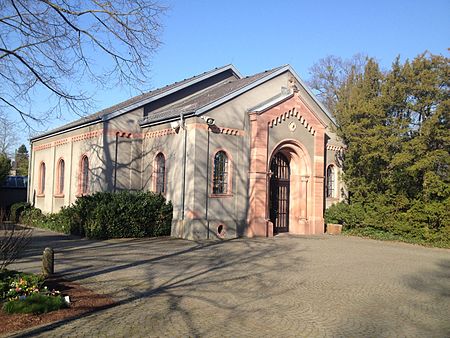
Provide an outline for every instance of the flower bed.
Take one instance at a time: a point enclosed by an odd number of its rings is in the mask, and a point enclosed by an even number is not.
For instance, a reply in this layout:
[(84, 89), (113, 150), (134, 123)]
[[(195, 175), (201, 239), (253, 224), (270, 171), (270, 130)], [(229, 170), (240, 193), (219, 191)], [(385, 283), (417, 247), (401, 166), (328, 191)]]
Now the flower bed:
[[(85, 314), (100, 310), (114, 305), (113, 299), (106, 295), (101, 295), (83, 287), (76, 283), (63, 280), (58, 277), (45, 280), (45, 285), (50, 289), (56, 289), (65, 295), (70, 296), (70, 306), (54, 311), (38, 314), (31, 313), (27, 314), (19, 313), (9, 314), (0, 309), (0, 336), (24, 330), (28, 332), (33, 332), (33, 326), (40, 326), (63, 320), (69, 320), (72, 318), (76, 318)], [(36, 332), (40, 332), (38, 328)]]
[(0, 300), (3, 310), (8, 313), (44, 313), (62, 308), (67, 306), (67, 304), (61, 295), (59, 291), (53, 290), (50, 291), (44, 284), (45, 281), (43, 276), (18, 272), (14, 271), (4, 270), (0, 272)]

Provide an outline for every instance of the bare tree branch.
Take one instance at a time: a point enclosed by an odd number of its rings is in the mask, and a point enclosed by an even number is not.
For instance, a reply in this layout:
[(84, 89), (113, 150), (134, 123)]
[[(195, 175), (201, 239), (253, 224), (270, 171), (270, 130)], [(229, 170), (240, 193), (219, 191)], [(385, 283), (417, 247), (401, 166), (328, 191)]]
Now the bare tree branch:
[(343, 60), (342, 58), (332, 55), (326, 56), (309, 68), (309, 72), (311, 76), (307, 84), (314, 90), (318, 98), (333, 112), (336, 104), (339, 98), (339, 90), (352, 71), (355, 74), (362, 74), (367, 60), (367, 56), (363, 54), (356, 54), (349, 59)]
[[(117, 0), (113, 1), (79, 0), (70, 1), (62, 0), (10, 0), (0, 3), (0, 76), (6, 80), (0, 87), (0, 110), (20, 116), (26, 123), (42, 121), (42, 116), (57, 117), (65, 111), (83, 115), (92, 104), (92, 93), (85, 93), (83, 83), (89, 83), (101, 89), (113, 87), (124, 84), (143, 91), (148, 89), (151, 57), (160, 44), (159, 37), (161, 30), (161, 17), (167, 9), (156, 2), (144, 0)], [(48, 93), (50, 103), (45, 111), (37, 112), (31, 109), (42, 94)]]

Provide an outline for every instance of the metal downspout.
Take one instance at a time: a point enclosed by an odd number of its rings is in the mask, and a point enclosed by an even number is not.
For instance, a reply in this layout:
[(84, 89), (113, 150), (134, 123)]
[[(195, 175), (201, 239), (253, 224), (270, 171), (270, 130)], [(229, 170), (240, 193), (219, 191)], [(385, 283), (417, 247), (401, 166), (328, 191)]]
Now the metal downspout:
[(269, 155), (269, 123), (267, 123), (267, 127), (266, 146), (266, 204), (265, 208), (266, 228), (266, 237), (270, 236), (269, 235), (269, 228), (268, 230), (269, 224), (269, 217), (270, 219), (269, 210), (269, 197), (270, 199), (269, 191), (270, 187), (269, 180), (269, 160), (270, 162)]
[(118, 133), (116, 133), (115, 142), (115, 153), (114, 170), (114, 177), (113, 192), (116, 192), (117, 173), (117, 167), (118, 149)]
[(181, 218), (184, 222), (185, 216), (185, 195), (186, 175), (186, 170), (187, 150), (187, 129), (184, 123), (184, 119), (183, 114), (181, 112), (180, 117), (181, 128), (183, 128), (184, 134), (184, 140), (183, 161), (183, 169), (182, 190), (182, 216)]
[(209, 231), (210, 226), (208, 217), (209, 197), (209, 159), (210, 139), (210, 129), (208, 125), (207, 145), (207, 149), (206, 168), (206, 201), (205, 210), (207, 226), (207, 239), (211, 238), (210, 237)]
[(28, 178), (27, 182), (28, 186), (27, 187), (27, 201), (30, 205), (31, 203), (31, 193), (32, 185), (31, 183), (34, 172), (33, 168), (34, 168), (33, 162), (34, 158), (33, 153), (33, 144), (34, 143), (30, 142), (30, 155), (28, 161)]

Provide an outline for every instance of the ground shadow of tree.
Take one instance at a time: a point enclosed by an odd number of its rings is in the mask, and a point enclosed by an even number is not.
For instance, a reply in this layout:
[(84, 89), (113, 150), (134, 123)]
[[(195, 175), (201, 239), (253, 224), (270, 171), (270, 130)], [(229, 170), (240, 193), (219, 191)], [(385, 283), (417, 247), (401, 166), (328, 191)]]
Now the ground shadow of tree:
[[(397, 336), (401, 333), (404, 336), (439, 337), (450, 337), (450, 331), (450, 283), (450, 260), (444, 259), (436, 262), (436, 265), (419, 270), (413, 274), (404, 276), (400, 281), (389, 280), (387, 285), (390, 289), (391, 297), (377, 298), (377, 290), (373, 290), (362, 307), (356, 303), (353, 309), (353, 313), (357, 314), (357, 325), (353, 322), (338, 323), (334, 329), (333, 336), (369, 336), (388, 337)], [(403, 288), (392, 285), (393, 281), (399, 283)]]
[[(256, 311), (266, 311), (264, 300), (288, 292), (289, 288), (277, 288), (278, 280), (284, 270), (289, 269), (294, 265), (299, 269), (303, 263), (297, 259), (293, 264), (293, 253), (299, 250), (298, 245), (293, 241), (285, 240), (282, 245), (275, 239), (268, 240), (254, 239), (235, 239), (223, 241), (191, 241), (167, 239), (145, 239), (110, 241), (90, 241), (76, 242), (71, 245), (65, 243), (57, 250), (57, 254), (61, 275), (74, 281), (84, 283), (89, 287), (113, 294), (118, 301), (113, 307), (119, 309), (121, 313), (127, 313), (127, 307), (143, 306), (143, 311), (155, 301), (160, 310), (151, 313), (151, 320), (156, 321), (175, 316), (189, 337), (206, 334), (211, 327), (200, 322), (194, 308), (200, 303), (211, 311), (213, 317), (215, 312), (222, 314), (217, 317), (217, 325), (222, 325), (226, 329), (230, 318), (237, 315), (242, 318), (254, 316)], [(35, 329), (22, 336), (32, 336), (49, 332), (62, 325), (71, 325), (77, 317)]]

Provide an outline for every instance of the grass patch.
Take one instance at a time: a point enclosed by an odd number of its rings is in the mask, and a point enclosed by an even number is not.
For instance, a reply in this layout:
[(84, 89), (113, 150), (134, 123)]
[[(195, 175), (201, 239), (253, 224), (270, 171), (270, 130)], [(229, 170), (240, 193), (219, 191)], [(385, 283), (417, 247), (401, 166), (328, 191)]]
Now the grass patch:
[(61, 296), (54, 296), (37, 293), (26, 297), (25, 299), (15, 300), (6, 302), (3, 306), (3, 310), (7, 313), (11, 314), (14, 313), (29, 313), (38, 314), (45, 313), (58, 310), (67, 306), (64, 300)]
[(344, 227), (342, 233), (345, 235), (355, 236), (374, 239), (378, 240), (389, 241), (397, 241), (431, 247), (450, 248), (450, 238), (438, 238), (431, 240), (428, 238), (423, 238), (391, 233), (378, 228), (368, 227), (363, 227), (351, 228), (349, 229)]

